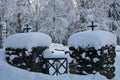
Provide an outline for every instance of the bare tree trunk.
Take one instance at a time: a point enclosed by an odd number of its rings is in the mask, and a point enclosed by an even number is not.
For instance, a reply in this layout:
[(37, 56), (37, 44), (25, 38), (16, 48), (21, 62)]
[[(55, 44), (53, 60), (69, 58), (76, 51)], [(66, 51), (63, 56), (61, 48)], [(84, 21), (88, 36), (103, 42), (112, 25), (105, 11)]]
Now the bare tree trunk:
[(16, 28), (16, 32), (19, 33), (23, 32), (22, 31), (22, 26), (20, 17), (21, 15), (19, 12), (17, 16), (18, 22), (18, 27)]
[(2, 27), (0, 23), (0, 48), (2, 48)]

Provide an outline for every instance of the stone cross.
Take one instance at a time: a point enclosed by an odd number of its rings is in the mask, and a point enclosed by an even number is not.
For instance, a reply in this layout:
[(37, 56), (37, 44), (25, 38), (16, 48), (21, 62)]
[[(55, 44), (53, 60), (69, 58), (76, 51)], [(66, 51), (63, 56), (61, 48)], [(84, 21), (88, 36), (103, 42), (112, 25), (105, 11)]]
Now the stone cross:
[(30, 29), (28, 24), (24, 25), (27, 26), (23, 29), (25, 33), (26, 30), (27, 34), (31, 28)]
[(93, 28), (92, 29), (93, 32), (94, 30), (94, 28), (98, 26), (93, 24), (95, 23), (92, 21), (92, 25), (88, 26), (89, 27)]

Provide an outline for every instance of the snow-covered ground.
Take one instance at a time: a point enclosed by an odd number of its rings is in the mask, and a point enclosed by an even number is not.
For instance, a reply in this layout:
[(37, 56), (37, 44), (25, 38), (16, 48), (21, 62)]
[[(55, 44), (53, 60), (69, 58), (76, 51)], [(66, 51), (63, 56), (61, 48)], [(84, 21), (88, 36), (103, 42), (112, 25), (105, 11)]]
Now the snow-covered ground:
[[(103, 76), (99, 75), (99, 73), (98, 73), (95, 75), (89, 75), (85, 76), (72, 74), (66, 74), (57, 76), (53, 76), (40, 73), (26, 71), (26, 70), (21, 69), (11, 66), (10, 65), (6, 63), (5, 58), (4, 50), (2, 49), (0, 49), (0, 80), (109, 80), (107, 79)], [(120, 61), (119, 63), (120, 59), (120, 52), (119, 52), (117, 52), (117, 55), (115, 64), (116, 70), (115, 74), (116, 74), (115, 78), (111, 80), (119, 80), (120, 78)], [(119, 51), (120, 49), (120, 47), (117, 47), (117, 50)], [(55, 49), (53, 48), (52, 48), (53, 50)]]

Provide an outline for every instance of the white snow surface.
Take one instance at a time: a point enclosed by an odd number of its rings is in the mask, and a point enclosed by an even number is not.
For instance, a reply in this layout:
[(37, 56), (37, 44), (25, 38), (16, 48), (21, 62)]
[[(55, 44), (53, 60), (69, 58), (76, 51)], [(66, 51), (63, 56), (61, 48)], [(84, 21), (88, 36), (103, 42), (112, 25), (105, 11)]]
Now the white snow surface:
[(28, 33), (21, 33), (12, 35), (8, 37), (5, 41), (5, 47), (8, 48), (8, 47), (15, 48), (27, 48), (28, 50), (32, 48), (32, 47), (43, 46), (47, 46), (51, 45), (49, 44), (53, 42), (52, 41), (51, 37), (50, 37), (47, 35), (42, 33), (36, 32), (32, 32)]
[(44, 58), (67, 58), (69, 63), (70, 61), (71, 63), (72, 58), (70, 58), (69, 53), (66, 53), (64, 52), (67, 51), (69, 52), (69, 48), (66, 46), (61, 45), (63, 44), (52, 43), (49, 45), (49, 49), (46, 49), (43, 54)]
[(108, 45), (114, 45), (115, 47), (116, 43), (117, 40), (115, 35), (109, 32), (105, 31), (85, 31), (83, 32), (79, 32), (75, 34), (74, 34), (71, 36), (70, 37), (68, 40), (68, 46), (71, 47), (76, 47), (74, 48), (83, 47), (83, 48), (90, 47), (96, 47), (94, 48), (99, 49), (103, 46)]
[[(87, 76), (80, 75), (70, 74), (70, 73), (57, 76), (53, 76), (40, 73), (35, 72), (31, 72), (21, 69), (14, 67), (8, 64), (5, 60), (5, 58), (4, 49), (0, 49), (0, 80), (108, 80), (108, 79), (98, 73), (94, 75), (85, 75)], [(120, 60), (120, 52), (117, 52), (117, 58), (116, 56), (115, 66), (116, 70), (115, 73), (116, 75), (114, 79), (111, 80), (119, 80), (120, 78), (120, 66), (119, 68), (120, 64), (119, 62)]]
[(62, 51), (56, 51), (52, 52), (48, 49), (47, 48), (44, 52), (44, 58), (67, 58), (67, 54), (66, 56), (65, 53)]
[[(0, 49), (0, 80), (109, 80), (107, 79), (103, 76), (98, 73), (94, 75), (88, 75), (84, 76), (82, 75), (68, 74), (70, 73), (66, 74), (57, 76), (53, 76), (40, 73), (35, 72), (31, 72), (21, 69), (14, 67), (10, 65), (5, 61), (5, 57), (4, 50), (2, 49)], [(120, 66), (119, 68), (120, 62), (119, 64), (120, 58), (120, 52), (118, 53), (117, 51), (117, 55), (115, 65), (116, 70), (115, 73), (116, 75), (114, 79), (111, 80), (119, 80), (120, 78), (120, 73), (119, 75), (120, 71)]]

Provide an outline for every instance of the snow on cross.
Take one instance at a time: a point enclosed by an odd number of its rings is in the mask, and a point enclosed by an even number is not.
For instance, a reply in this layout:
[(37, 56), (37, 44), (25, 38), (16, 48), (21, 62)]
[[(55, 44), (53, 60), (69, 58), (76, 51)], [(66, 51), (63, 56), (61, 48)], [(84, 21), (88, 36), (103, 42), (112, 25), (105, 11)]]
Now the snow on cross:
[(27, 32), (28, 33), (32, 28), (31, 29), (28, 24), (25, 25), (23, 25), (27, 27), (23, 28), (23, 32)]
[(94, 25), (94, 22), (92, 20), (92, 25), (88, 26), (89, 27), (93, 28), (92, 29), (93, 32), (94, 30), (94, 28), (98, 26)]

